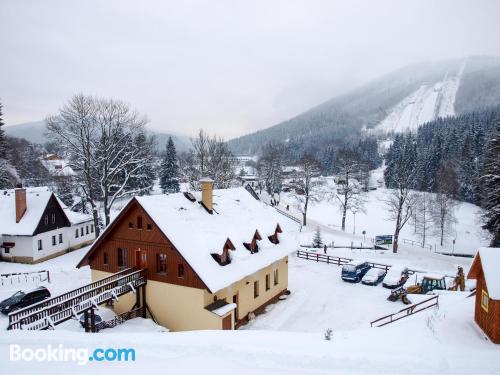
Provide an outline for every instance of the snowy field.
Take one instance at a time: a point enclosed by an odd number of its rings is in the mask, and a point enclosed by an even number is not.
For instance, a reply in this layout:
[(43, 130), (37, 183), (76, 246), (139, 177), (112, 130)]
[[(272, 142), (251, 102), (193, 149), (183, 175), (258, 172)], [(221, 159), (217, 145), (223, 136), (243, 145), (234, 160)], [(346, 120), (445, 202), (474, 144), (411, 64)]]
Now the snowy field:
[[(36, 369), (52, 373), (71, 373), (122, 371), (126, 373), (155, 370), (213, 374), (231, 371), (244, 374), (334, 373), (339, 374), (449, 374), (500, 373), (500, 348), (488, 342), (473, 321), (473, 299), (465, 292), (441, 292), (440, 297), (440, 308), (420, 313), (383, 328), (370, 328), (370, 321), (405, 307), (401, 302), (387, 302), (388, 290), (379, 286), (374, 287), (342, 282), (340, 278), (341, 267), (296, 258), (292, 253), (289, 259), (289, 288), (292, 292), (287, 299), (267, 308), (265, 312), (238, 332), (202, 331), (170, 333), (150, 321), (139, 318), (127, 322), (121, 326), (94, 334), (84, 333), (76, 321), (70, 321), (51, 331), (32, 332), (18, 331), (4, 331), (0, 336), (0, 359), (3, 371), (26, 373)], [(80, 365), (74, 363), (50, 362), (38, 363), (9, 361), (8, 356), (10, 343), (34, 348), (63, 345), (68, 348), (135, 348), (136, 362), (96, 362)], [(340, 249), (330, 250), (331, 255), (374, 260), (382, 263), (405, 264), (414, 268), (426, 268), (445, 273), (454, 273), (457, 265), (470, 266), (471, 260), (426, 253), (403, 246), (399, 255), (381, 251)], [(87, 249), (82, 249), (37, 265), (27, 265), (0, 263), (0, 272), (45, 269), (51, 270), (52, 283), (47, 285), (54, 295), (91, 281), (88, 266), (78, 270), (73, 267)], [(333, 330), (332, 341), (326, 341), (323, 336), (327, 327)], [(101, 307), (99, 313), (106, 319), (112, 315), (111, 311)], [(0, 298), (7, 296), (14, 288), (5, 288), (0, 291)], [(412, 302), (421, 301), (425, 296), (411, 296)], [(2, 315), (0, 322), (5, 327), (7, 320)], [(308, 231), (302, 237), (313, 236)]]
[[(313, 231), (318, 225), (322, 231), (324, 243), (335, 241), (335, 246), (341, 245), (350, 246), (351, 241), (358, 245), (363, 244), (372, 245), (372, 240), (378, 235), (392, 235), (394, 231), (394, 222), (388, 219), (388, 214), (385, 199), (391, 190), (382, 188), (366, 193), (365, 198), (364, 212), (357, 212), (355, 216), (351, 211), (347, 213), (345, 234), (341, 230), (341, 213), (337, 199), (331, 195), (337, 189), (332, 178), (328, 178), (321, 190), (321, 202), (311, 202), (308, 211), (308, 222), (309, 230)], [(480, 246), (488, 246), (490, 239), (489, 234), (481, 228), (480, 216), (482, 211), (478, 206), (464, 202), (458, 202), (453, 212), (457, 222), (451, 225), (442, 248), (440, 244), (439, 234), (430, 229), (426, 241), (427, 247), (432, 245), (432, 250), (424, 249), (419, 245), (421, 240), (410, 220), (400, 233), (400, 242), (421, 251), (467, 254), (474, 254)], [(283, 210), (289, 204), (291, 213), (297, 218), (301, 217), (297, 207), (297, 200), (289, 193), (282, 193), (281, 197), (280, 206)], [(371, 186), (377, 186), (377, 180), (383, 180), (383, 168), (372, 171)], [(303, 244), (312, 244), (312, 236), (309, 240), (305, 239)], [(414, 245), (409, 241), (414, 241)]]

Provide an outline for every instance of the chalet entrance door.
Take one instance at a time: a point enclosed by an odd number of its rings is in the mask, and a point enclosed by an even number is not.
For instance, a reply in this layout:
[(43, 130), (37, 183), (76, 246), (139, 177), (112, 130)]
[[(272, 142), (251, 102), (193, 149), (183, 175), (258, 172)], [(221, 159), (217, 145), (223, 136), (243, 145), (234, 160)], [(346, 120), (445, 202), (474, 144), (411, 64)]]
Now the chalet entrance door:
[(140, 269), (144, 269), (147, 268), (147, 255), (145, 250), (137, 249), (136, 248), (135, 255), (135, 267)]
[(233, 329), (232, 326), (231, 314), (222, 319), (222, 329), (225, 330), (231, 330)]

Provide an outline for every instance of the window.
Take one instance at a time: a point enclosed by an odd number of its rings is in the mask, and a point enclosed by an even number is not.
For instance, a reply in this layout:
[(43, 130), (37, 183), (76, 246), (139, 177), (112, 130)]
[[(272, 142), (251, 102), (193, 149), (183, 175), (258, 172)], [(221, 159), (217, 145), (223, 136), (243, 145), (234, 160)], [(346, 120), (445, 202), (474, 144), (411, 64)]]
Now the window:
[(109, 253), (105, 252), (103, 254), (103, 264), (107, 266), (108, 264), (108, 254)]
[(184, 276), (184, 268), (183, 264), (179, 264), (178, 267), (178, 276), (179, 278), (183, 278)]
[(61, 232), (59, 235), (59, 243), (62, 243), (63, 241), (63, 235)]
[(278, 273), (278, 269), (277, 269), (275, 270), (274, 271), (274, 285), (277, 285), (279, 282)]
[(54, 234), (52, 237), (52, 245), (55, 246), (57, 242), (56, 241), (56, 237)]
[(481, 305), (482, 309), (486, 312), (488, 312), (489, 297), (488, 292), (487, 292), (484, 290), (482, 290), (481, 301)]
[(52, 224), (55, 224), (56, 220), (56, 214), (54, 213), (52, 213), (51, 218)]
[(118, 248), (118, 267), (126, 267), (127, 265), (127, 251), (126, 249)]
[(267, 292), (270, 288), (270, 274), (266, 274), (265, 281), (266, 290)]
[(164, 253), (158, 253), (156, 256), (156, 271), (157, 273), (166, 274), (167, 272), (167, 255)]
[(42, 239), (38, 240), (38, 250), (42, 250), (43, 248), (42, 240), (40, 240)]
[(137, 219), (137, 229), (142, 229), (142, 216), (138, 216)]
[(257, 298), (259, 295), (259, 283), (260, 282), (256, 281), (254, 283), (254, 298)]
[(147, 230), (150, 231), (152, 230), (152, 224), (148, 223), (147, 226)]
[(48, 215), (45, 215), (44, 220), (45, 225), (48, 225), (49, 221)]
[(75, 238), (78, 238), (79, 236), (79, 231), (77, 227), (75, 230)]
[(86, 235), (90, 234), (89, 233), (89, 228), (87, 224), (86, 229)]
[(129, 229), (133, 229), (133, 227), (134, 227), (132, 222), (128, 222), (130, 223), (128, 225)]
[(92, 223), (90, 226), (91, 233), (94, 233), (94, 226)]
[(83, 225), (80, 229), (80, 236), (84, 236), (84, 230)]

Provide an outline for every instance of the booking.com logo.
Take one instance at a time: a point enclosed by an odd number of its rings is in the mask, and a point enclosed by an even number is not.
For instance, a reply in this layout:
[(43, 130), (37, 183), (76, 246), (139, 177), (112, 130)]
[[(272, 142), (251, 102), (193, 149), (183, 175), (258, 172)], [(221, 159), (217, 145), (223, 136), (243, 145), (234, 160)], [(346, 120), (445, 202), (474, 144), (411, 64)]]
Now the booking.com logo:
[(75, 362), (79, 365), (84, 365), (90, 362), (101, 362), (106, 361), (110, 362), (117, 361), (125, 361), (123, 362), (135, 361), (135, 349), (129, 348), (96, 348), (92, 350), (85, 348), (67, 348), (60, 344), (57, 346), (48, 345), (42, 348), (23, 348), (19, 345), (15, 344), (10, 344), (10, 361), (21, 361), (52, 362)]

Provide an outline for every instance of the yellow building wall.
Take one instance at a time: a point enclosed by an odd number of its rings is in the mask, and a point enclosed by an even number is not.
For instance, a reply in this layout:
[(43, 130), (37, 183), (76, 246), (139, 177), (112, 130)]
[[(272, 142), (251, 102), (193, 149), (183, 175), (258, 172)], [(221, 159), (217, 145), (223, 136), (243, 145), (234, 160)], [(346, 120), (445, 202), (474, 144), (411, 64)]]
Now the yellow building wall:
[[(222, 319), (231, 314), (230, 312), (221, 317), (205, 309), (203, 290), (201, 289), (187, 287), (150, 280), (148, 280), (146, 287), (146, 301), (151, 312), (158, 323), (172, 331), (199, 330), (208, 329), (222, 329)], [(119, 297), (120, 298), (114, 304), (113, 310), (118, 314), (131, 310), (135, 303), (137, 296), (133, 293), (129, 293)], [(93, 281), (112, 275), (109, 273), (96, 270), (92, 270), (92, 279)], [(234, 316), (233, 319), (232, 317), (234, 327)]]
[[(261, 306), (288, 288), (288, 256), (259, 271), (252, 275), (248, 276), (226, 288), (212, 294), (204, 289), (204, 300), (205, 306), (213, 302), (215, 296), (219, 299), (226, 299), (227, 302), (232, 303), (234, 295), (238, 295), (238, 313), (236, 318), (238, 320), (245, 318), (249, 313), (254, 311)], [(254, 282), (259, 281), (259, 296), (254, 299)], [(270, 276), (270, 289), (266, 291), (265, 278), (268, 273)], [(274, 270), (278, 269), (278, 284), (274, 286)]]
[[(243, 318), (288, 288), (288, 256), (269, 266), (215, 293), (211, 293), (205, 290), (149, 280), (146, 286), (146, 301), (150, 310), (159, 324), (173, 331), (222, 329), (222, 319), (230, 314), (233, 328), (236, 320)], [(230, 312), (221, 317), (205, 309), (206, 306), (214, 302), (215, 298), (220, 299), (226, 299), (227, 303), (232, 303), (234, 294), (238, 294), (238, 316)], [(114, 311), (118, 314), (131, 310), (135, 303), (137, 297), (132, 292), (120, 297), (114, 304)], [(94, 281), (111, 275), (110, 273), (96, 270), (92, 270), (92, 280)], [(259, 296), (254, 298), (254, 281), (259, 281)], [(266, 291), (265, 278), (268, 273), (270, 277), (270, 289)], [(278, 269), (278, 284), (274, 285), (274, 269)]]

